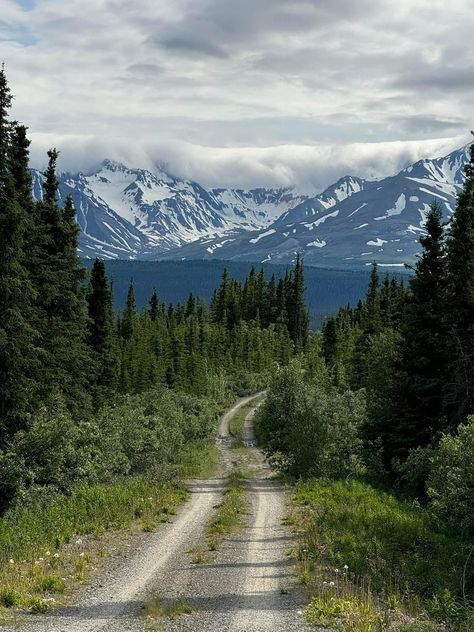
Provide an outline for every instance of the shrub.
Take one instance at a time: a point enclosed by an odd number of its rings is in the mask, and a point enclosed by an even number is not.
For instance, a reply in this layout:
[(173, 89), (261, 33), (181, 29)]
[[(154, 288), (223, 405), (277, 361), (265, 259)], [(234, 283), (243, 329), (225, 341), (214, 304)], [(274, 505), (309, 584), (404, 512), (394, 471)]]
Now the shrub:
[(271, 384), (266, 400), (256, 414), (256, 426), (258, 436), (270, 452), (279, 453), (287, 457), (287, 468), (292, 474), (305, 476), (320, 475), (332, 478), (345, 477), (357, 471), (360, 464), (361, 442), (358, 435), (358, 430), (365, 417), (365, 397), (363, 391), (355, 392), (348, 391), (340, 392), (330, 384), (327, 374), (322, 369), (307, 383), (299, 364), (296, 363), (279, 371)]
[(138, 395), (117, 397), (116, 401), (101, 409), (93, 422), (76, 423), (59, 399), (51, 410), (43, 410), (31, 423), (27, 431), (17, 433), (6, 450), (0, 454), (0, 511), (13, 503), (24, 505), (49, 504), (57, 494), (69, 494), (79, 482), (86, 484), (108, 483), (123, 475), (147, 473), (160, 481), (174, 476), (183, 445), (200, 444), (210, 441), (215, 432), (220, 407), (214, 401), (173, 391), (165, 387), (157, 387), (151, 391)]
[(433, 465), (428, 483), (428, 494), (431, 502), (431, 506), (436, 516), (467, 537), (473, 537), (474, 531), (474, 416), (471, 416), (466, 424), (459, 426), (456, 436), (447, 435), (443, 437), (433, 459)]

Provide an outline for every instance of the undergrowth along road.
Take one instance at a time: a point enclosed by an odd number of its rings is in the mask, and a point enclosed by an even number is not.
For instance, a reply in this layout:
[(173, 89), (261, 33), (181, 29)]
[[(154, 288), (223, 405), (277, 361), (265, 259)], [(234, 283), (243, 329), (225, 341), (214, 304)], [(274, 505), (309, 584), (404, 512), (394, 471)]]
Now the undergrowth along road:
[[(293, 567), (287, 553), (292, 544), (292, 536), (283, 522), (285, 503), (285, 490), (266, 465), (262, 455), (253, 447), (242, 453), (232, 449), (233, 441), (229, 434), (229, 421), (242, 408), (258, 398), (254, 396), (242, 399), (222, 418), (219, 430), (220, 472), (214, 478), (192, 480), (188, 483), (189, 499), (168, 523), (160, 524), (156, 530), (137, 536), (125, 552), (108, 561), (106, 568), (79, 596), (75, 604), (57, 609), (28, 621), (23, 629), (29, 632), (141, 632), (148, 629), (219, 632), (230, 629), (236, 632), (303, 630), (307, 628), (298, 612), (304, 599), (297, 588)], [(240, 479), (238, 496), (245, 494), (245, 511), (238, 527), (224, 534), (215, 552), (206, 544), (210, 555), (198, 563), (189, 554), (209, 536), (209, 525), (217, 519), (223, 496), (229, 484), (228, 475)], [(243, 436), (248, 445), (253, 445), (252, 423), (253, 405), (245, 417)], [(244, 480), (237, 472), (251, 463), (252, 475)]]

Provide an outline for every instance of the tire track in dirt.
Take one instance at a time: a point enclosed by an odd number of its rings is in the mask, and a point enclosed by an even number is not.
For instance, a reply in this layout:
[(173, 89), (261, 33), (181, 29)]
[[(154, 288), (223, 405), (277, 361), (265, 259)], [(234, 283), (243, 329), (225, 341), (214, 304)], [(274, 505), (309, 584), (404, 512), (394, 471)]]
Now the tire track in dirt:
[[(180, 560), (202, 536), (205, 527), (222, 495), (226, 485), (225, 478), (218, 477), (206, 480), (197, 479), (188, 483), (190, 498), (178, 512), (173, 522), (161, 525), (154, 533), (141, 536), (137, 542), (138, 547), (127, 555), (111, 562), (100, 579), (100, 584), (89, 587), (83, 591), (76, 604), (54, 610), (46, 615), (31, 619), (21, 628), (27, 632), (123, 632), (143, 627), (135, 627), (140, 620), (137, 615), (149, 593), (157, 586), (162, 585), (162, 578), (166, 576), (167, 570), (175, 567), (176, 560)], [(246, 397), (237, 402), (221, 419), (221, 428), (228, 428), (228, 421), (237, 410), (249, 402), (253, 397)], [(228, 450), (223, 445), (221, 449), (224, 468), (229, 468)], [(217, 443), (222, 443), (224, 436)]]

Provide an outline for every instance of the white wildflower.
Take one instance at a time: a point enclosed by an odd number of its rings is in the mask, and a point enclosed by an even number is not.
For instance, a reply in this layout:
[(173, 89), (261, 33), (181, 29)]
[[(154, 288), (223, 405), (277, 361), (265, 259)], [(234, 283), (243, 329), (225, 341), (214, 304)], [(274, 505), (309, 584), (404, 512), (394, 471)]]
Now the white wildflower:
[(14, 559), (11, 558), (9, 561), (10, 564), (14, 564)]
[(333, 587), (334, 585), (335, 587), (335, 582), (331, 581), (330, 583), (329, 581), (329, 586)]

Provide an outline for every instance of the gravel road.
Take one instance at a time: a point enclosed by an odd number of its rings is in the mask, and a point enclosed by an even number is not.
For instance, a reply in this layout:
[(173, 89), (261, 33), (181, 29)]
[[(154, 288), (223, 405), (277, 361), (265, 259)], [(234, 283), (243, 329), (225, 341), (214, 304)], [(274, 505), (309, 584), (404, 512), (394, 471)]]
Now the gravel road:
[[(287, 554), (292, 544), (291, 532), (283, 524), (285, 504), (285, 491), (278, 480), (273, 478), (261, 454), (253, 447), (253, 463), (257, 463), (256, 475), (248, 483), (249, 513), (246, 525), (238, 535), (226, 537), (216, 552), (203, 564), (193, 564), (191, 552), (197, 546), (205, 546), (204, 528), (220, 499), (225, 486), (225, 479), (196, 480), (189, 484), (191, 497), (170, 524), (161, 525), (155, 533), (142, 535), (128, 556), (111, 563), (98, 584), (89, 586), (75, 605), (57, 610), (26, 625), (24, 632), (143, 632), (150, 629), (150, 622), (140, 616), (143, 603), (155, 597), (165, 604), (173, 604), (182, 599), (194, 612), (171, 619), (163, 617), (155, 629), (172, 632), (287, 632), (311, 630), (300, 617), (305, 598), (297, 584), (291, 562)], [(230, 448), (229, 421), (234, 413), (253, 398), (249, 396), (239, 401), (221, 420), (218, 443), (221, 450), (223, 467), (227, 470), (235, 465), (235, 455)], [(244, 441), (246, 445), (253, 446), (252, 412), (245, 418)]]

